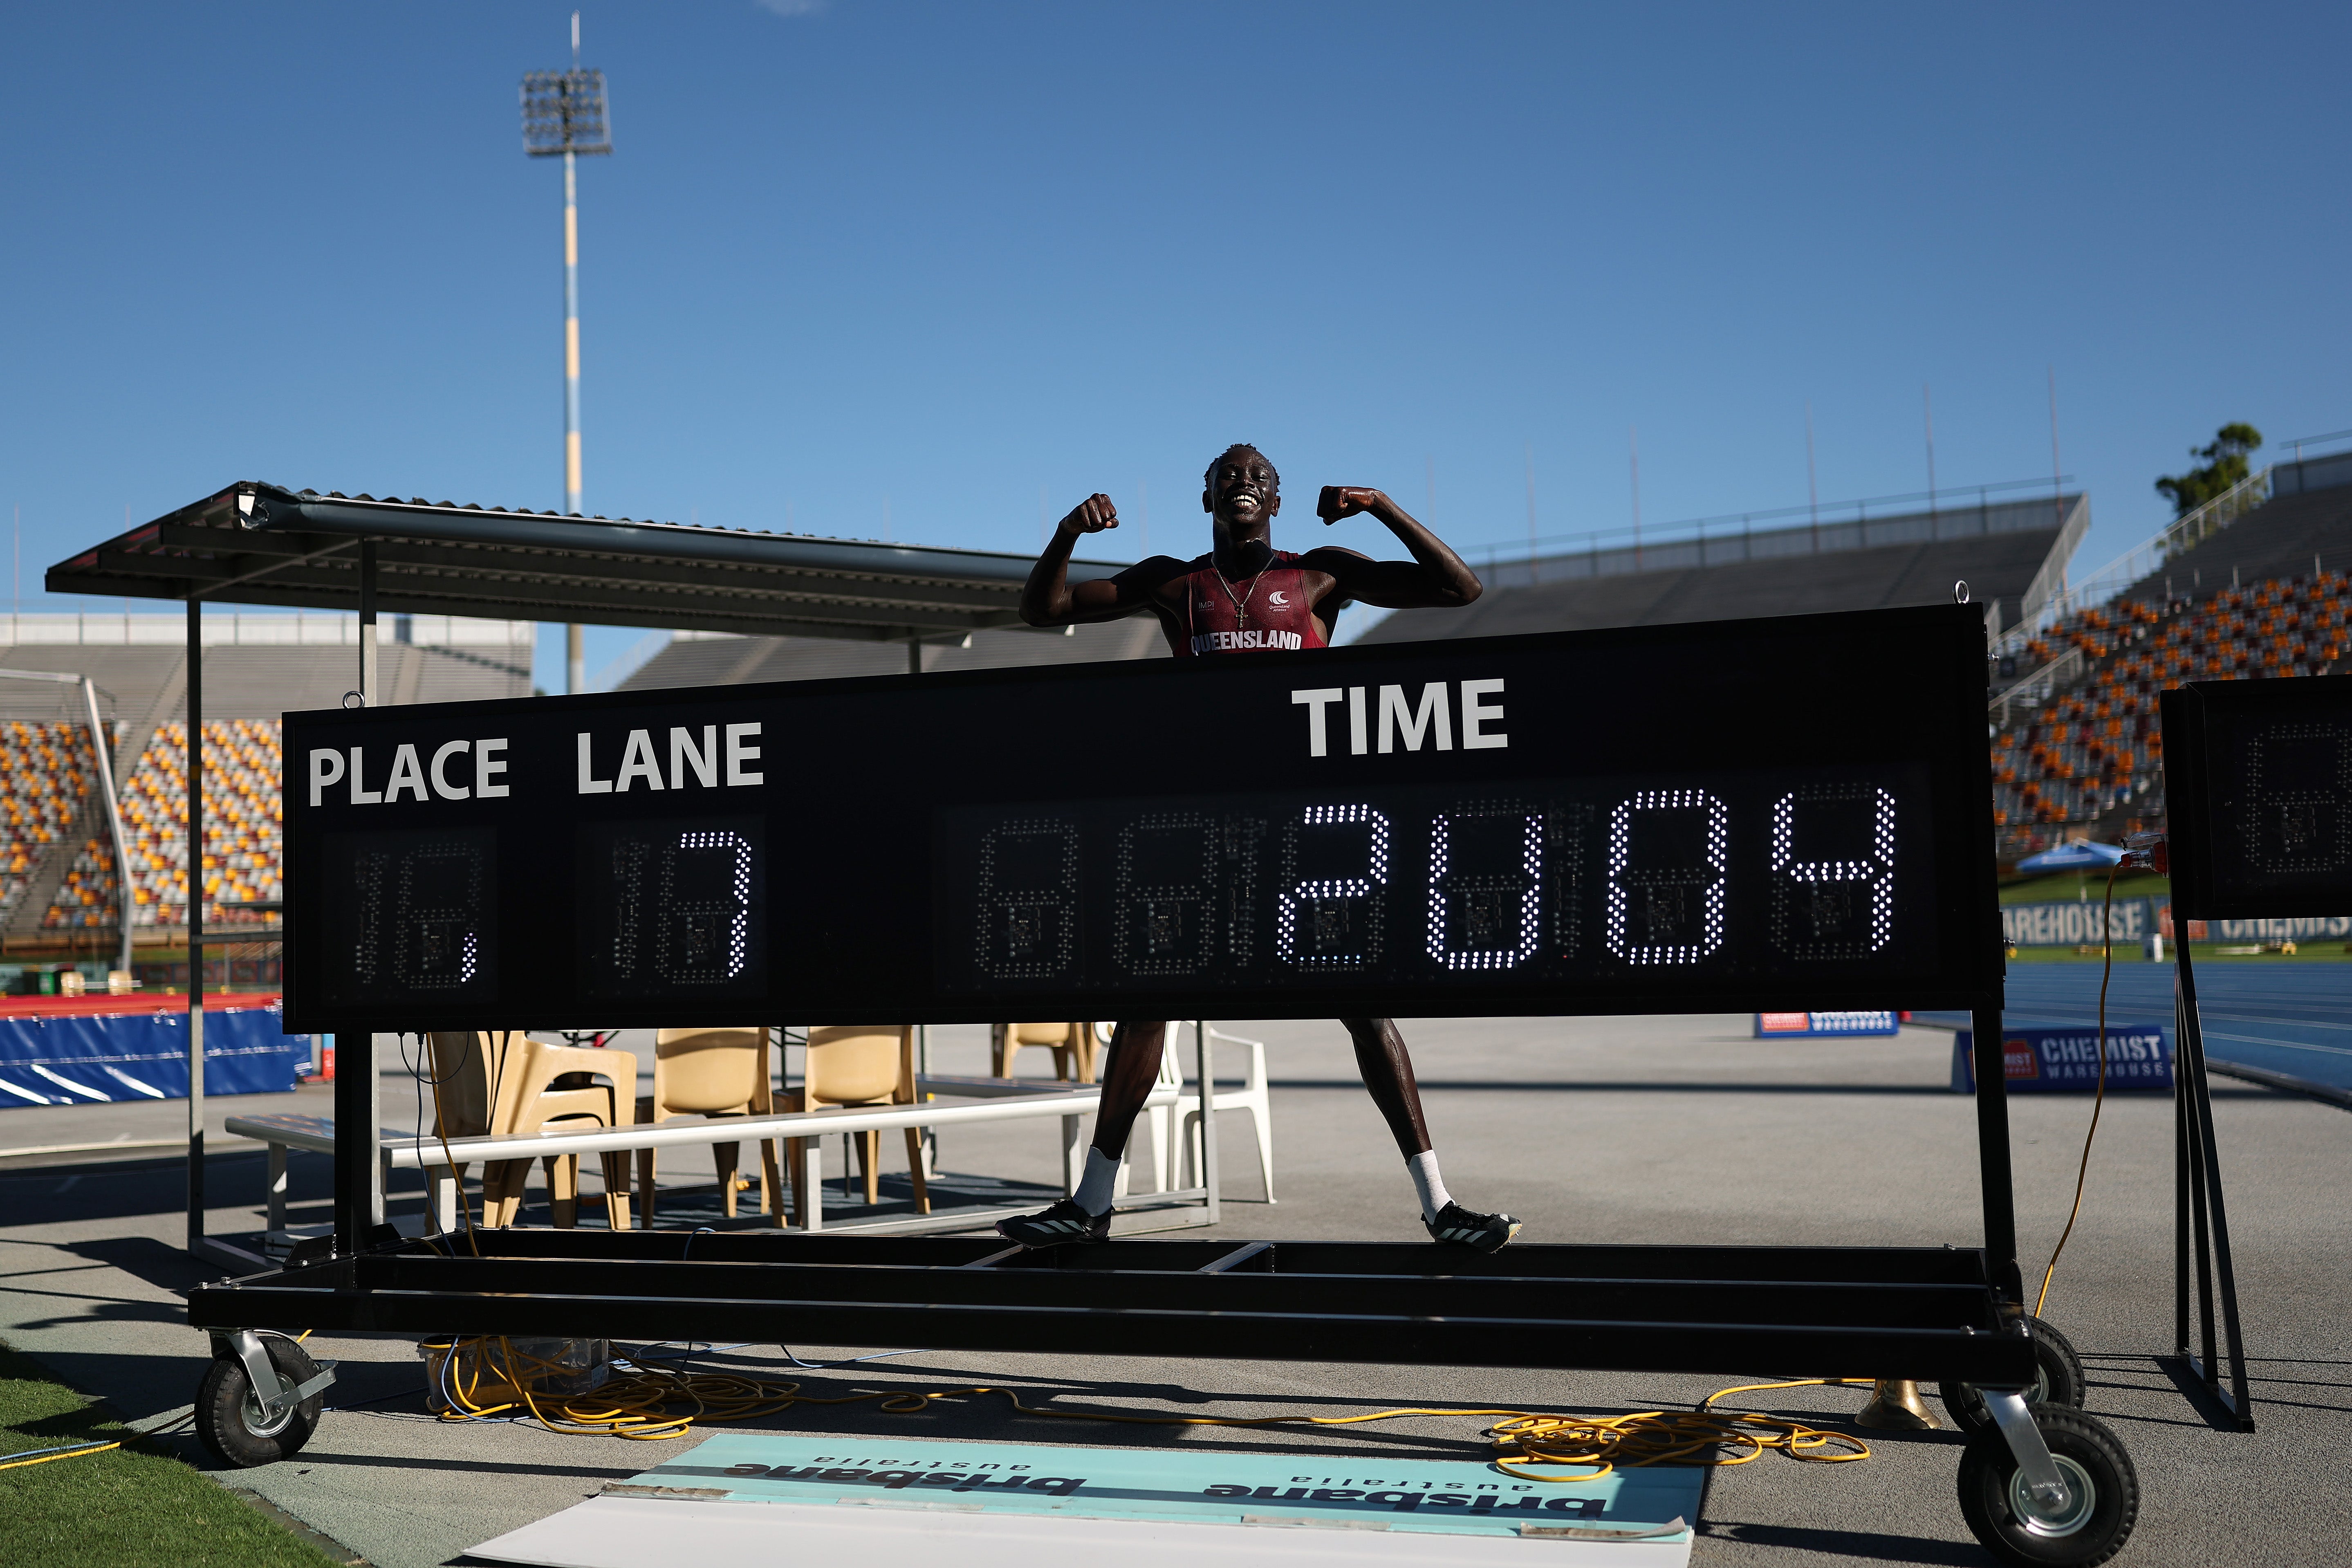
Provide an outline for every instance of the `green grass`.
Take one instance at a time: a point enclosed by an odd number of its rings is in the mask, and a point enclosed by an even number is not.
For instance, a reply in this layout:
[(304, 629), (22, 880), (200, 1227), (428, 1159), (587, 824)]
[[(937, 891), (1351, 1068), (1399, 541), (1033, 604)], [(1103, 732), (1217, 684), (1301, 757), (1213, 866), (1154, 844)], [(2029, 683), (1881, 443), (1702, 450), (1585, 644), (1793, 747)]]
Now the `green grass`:
[[(2017, 879), (2000, 884), (1998, 898), (2002, 904), (2074, 901), (2085, 894), (2091, 902), (2103, 900), (2105, 890), (2105, 871), (2078, 873), (2066, 871)], [(2116, 876), (2114, 892), (2117, 900), (2152, 897), (2167, 900), (2170, 896), (2169, 877), (2143, 872), (2126, 872)]]
[[(122, 1448), (0, 1471), (0, 1560), (58, 1568), (325, 1568), (337, 1561), (299, 1540), (188, 1465), (160, 1451), (161, 1446)], [(47, 1376), (31, 1360), (0, 1344), (0, 1464), (9, 1456), (79, 1441), (120, 1441), (126, 1430), (97, 1403)]]

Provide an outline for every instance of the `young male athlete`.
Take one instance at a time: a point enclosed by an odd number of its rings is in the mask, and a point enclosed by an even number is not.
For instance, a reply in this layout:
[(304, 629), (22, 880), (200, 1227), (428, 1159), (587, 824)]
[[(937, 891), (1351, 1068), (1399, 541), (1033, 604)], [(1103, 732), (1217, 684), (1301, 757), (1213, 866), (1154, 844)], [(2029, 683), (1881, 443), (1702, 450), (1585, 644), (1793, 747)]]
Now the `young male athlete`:
[[(1329, 626), (1351, 600), (1391, 608), (1463, 606), (1478, 597), (1483, 584), (1451, 550), (1378, 489), (1326, 487), (1317, 507), (1326, 523), (1366, 512), (1388, 526), (1412, 553), (1412, 562), (1381, 562), (1334, 545), (1298, 554), (1274, 550), (1269, 529), (1281, 506), (1277, 472), (1255, 447), (1236, 444), (1209, 467), (1202, 502), (1213, 518), (1214, 549), (1190, 563), (1157, 555), (1108, 579), (1069, 585), (1066, 566), (1078, 538), (1118, 526), (1110, 498), (1097, 493), (1066, 515), (1025, 584), (1021, 614), (1029, 626), (1046, 626), (1115, 619), (1147, 608), (1157, 616), (1177, 658), (1218, 658), (1328, 647)], [(1154, 1084), (1162, 1055), (1164, 1022), (1118, 1023), (1105, 1068), (1093, 1142), (1077, 1194), (1038, 1213), (999, 1222), (1002, 1235), (1030, 1247), (1103, 1240), (1108, 1232), (1116, 1177), (1135, 1118)], [(1426, 1128), (1409, 1054), (1391, 1019), (1347, 1019), (1360, 1073), (1406, 1161), (1432, 1239), (1491, 1252), (1507, 1244), (1520, 1227), (1509, 1215), (1466, 1210), (1447, 1194)]]

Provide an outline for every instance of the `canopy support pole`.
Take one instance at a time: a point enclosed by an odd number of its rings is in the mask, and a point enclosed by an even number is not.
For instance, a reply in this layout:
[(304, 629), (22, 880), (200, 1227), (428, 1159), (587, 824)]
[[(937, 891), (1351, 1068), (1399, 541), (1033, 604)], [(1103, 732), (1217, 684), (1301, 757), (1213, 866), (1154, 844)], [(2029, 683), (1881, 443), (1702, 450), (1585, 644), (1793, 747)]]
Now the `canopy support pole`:
[(376, 690), (378, 660), (375, 591), (376, 546), (373, 539), (362, 540), (359, 547), (358, 673), (360, 707), (373, 706)]
[(188, 1032), (187, 1249), (192, 1257), (242, 1275), (268, 1267), (266, 1258), (205, 1235), (205, 1025), (204, 909), (205, 895), (203, 860), (205, 824), (203, 797), (202, 605), (200, 593), (192, 590), (186, 600), (186, 703), (188, 816), (187, 904), (189, 984), (186, 1016)]
[(186, 906), (189, 966), (188, 1020), (188, 1249), (196, 1256), (205, 1256), (205, 1102), (203, 921), (204, 882), (203, 874), (204, 818), (201, 729), (202, 716), (202, 596), (192, 591), (185, 601), (186, 668), (185, 721), (187, 748), (188, 834)]
[[(340, 1033), (336, 1037), (334, 1189), (335, 1253), (344, 1257), (362, 1249), (371, 1232), (384, 1222), (384, 1198), (378, 1140), (380, 1089), (373, 1032)], [(362, 540), (358, 554), (360, 707), (373, 706), (377, 693), (376, 548), (374, 540)], [(351, 889), (321, 889), (329, 897), (347, 897)]]

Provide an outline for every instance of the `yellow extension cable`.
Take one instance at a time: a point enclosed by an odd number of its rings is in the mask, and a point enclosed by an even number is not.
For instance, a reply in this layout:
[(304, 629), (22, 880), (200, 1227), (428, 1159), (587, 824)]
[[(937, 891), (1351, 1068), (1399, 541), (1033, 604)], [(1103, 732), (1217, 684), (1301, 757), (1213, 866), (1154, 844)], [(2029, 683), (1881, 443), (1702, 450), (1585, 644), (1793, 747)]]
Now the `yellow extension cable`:
[[(1412, 1416), (1499, 1416), (1486, 1433), (1497, 1446), (1496, 1467), (1526, 1479), (1546, 1482), (1590, 1481), (1616, 1468), (1664, 1464), (1721, 1465), (1746, 1463), (1772, 1449), (1808, 1462), (1845, 1462), (1871, 1457), (1861, 1438), (1759, 1413), (1730, 1414), (1711, 1410), (1716, 1401), (1735, 1393), (1869, 1381), (1810, 1379), (1734, 1386), (1711, 1394), (1696, 1412), (1645, 1412), (1616, 1416), (1568, 1416), (1496, 1408), (1402, 1407), (1348, 1416), (1163, 1416), (1062, 1410), (1027, 1405), (1013, 1390), (981, 1385), (931, 1391), (873, 1392), (827, 1397), (803, 1394), (799, 1383), (772, 1382), (732, 1372), (684, 1373), (640, 1368), (590, 1393), (550, 1397), (532, 1394), (533, 1381), (577, 1371), (519, 1352), (507, 1338), (487, 1337), (455, 1342), (446, 1352), (444, 1421), (465, 1421), (523, 1409), (545, 1429), (561, 1434), (659, 1441), (682, 1436), (698, 1422), (740, 1423), (803, 1404), (833, 1405), (873, 1402), (888, 1414), (919, 1414), (939, 1401), (992, 1394), (1005, 1398), (1020, 1414), (1048, 1418), (1150, 1426), (1251, 1427), (1348, 1426)], [(1575, 1474), (1545, 1474), (1530, 1467), (1579, 1467)]]
[(2069, 1218), (2046, 1268), (2033, 1313), (2038, 1318), (2042, 1315), (2057, 1264), (2078, 1218), (2084, 1196), (2089, 1160), (2103, 1106), (2107, 1074), (2106, 1000), (2112, 971), (2112, 903), (2114, 882), (2122, 864), (2120, 860), (2112, 867), (2106, 885), (2103, 914), (2104, 963), (2098, 1005), (2097, 1053), (2098, 1073), (2093, 1114), (2085, 1136), (2078, 1171), (2078, 1178)]
[(0, 1470), (11, 1469), (88, 1456), (122, 1447), (129, 1439), (123, 1439), (77, 1448), (69, 1452), (56, 1453), (36, 1458), (0, 1462)]

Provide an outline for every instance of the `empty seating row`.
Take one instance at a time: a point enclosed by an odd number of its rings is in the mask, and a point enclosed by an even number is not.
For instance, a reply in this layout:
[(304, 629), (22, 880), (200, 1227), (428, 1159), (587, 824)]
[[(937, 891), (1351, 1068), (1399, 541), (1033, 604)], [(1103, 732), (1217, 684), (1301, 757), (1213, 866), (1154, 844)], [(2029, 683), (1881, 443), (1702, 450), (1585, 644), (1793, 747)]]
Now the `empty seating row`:
[[(282, 735), (278, 721), (223, 719), (204, 724), (205, 851), (202, 868), (207, 924), (263, 923), (270, 912), (252, 907), (282, 900)], [(160, 726), (120, 789), (131, 877), (134, 926), (184, 924), (189, 893), (186, 726), (174, 721)], [(118, 879), (108, 838), (87, 829), (80, 849), (44, 921), (48, 927), (111, 926), (117, 922)]]
[(2087, 679), (2035, 709), (2021, 710), (1992, 740), (1996, 821), (2002, 832), (2004, 858), (2028, 852), (2122, 807), (2146, 806), (2148, 816), (2160, 813), (2162, 748), (2158, 700), (2160, 692), (2187, 681), (2318, 675), (2336, 669), (2352, 646), (2352, 576), (2328, 572), (2225, 589), (2205, 597), (2159, 604), (2128, 601), (2077, 612), (2027, 645), (2029, 660), (2042, 665), (2076, 648), (2087, 663)]

